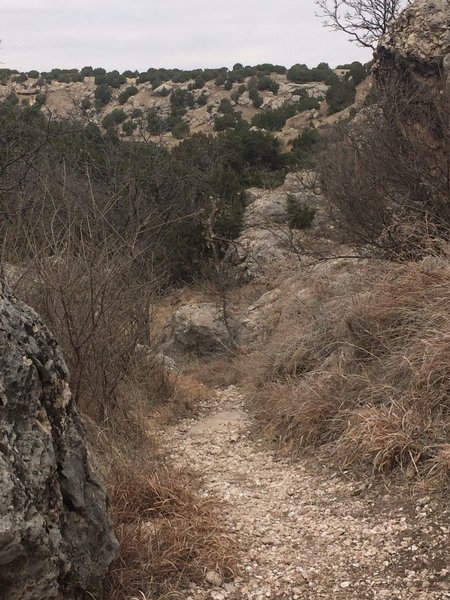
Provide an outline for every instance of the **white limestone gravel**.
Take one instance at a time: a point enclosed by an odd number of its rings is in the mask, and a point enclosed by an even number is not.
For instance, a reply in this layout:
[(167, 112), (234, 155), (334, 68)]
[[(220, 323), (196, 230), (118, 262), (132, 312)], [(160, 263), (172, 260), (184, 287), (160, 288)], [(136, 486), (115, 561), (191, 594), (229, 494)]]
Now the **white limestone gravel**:
[(268, 599), (337, 600), (450, 600), (450, 582), (449, 509), (443, 498), (410, 492), (383, 482), (369, 485), (333, 470), (316, 458), (306, 457), (295, 462), (278, 457), (252, 434), (252, 417), (245, 411), (243, 398), (238, 389), (232, 385), (203, 406), (197, 419), (185, 421), (164, 432), (163, 438), (174, 464), (198, 471), (203, 477), (203, 494), (222, 500), (224, 528), (234, 539), (240, 551), (240, 571), (233, 581), (225, 581), (215, 572), (206, 572), (204, 586), (190, 584), (181, 596), (186, 600)]

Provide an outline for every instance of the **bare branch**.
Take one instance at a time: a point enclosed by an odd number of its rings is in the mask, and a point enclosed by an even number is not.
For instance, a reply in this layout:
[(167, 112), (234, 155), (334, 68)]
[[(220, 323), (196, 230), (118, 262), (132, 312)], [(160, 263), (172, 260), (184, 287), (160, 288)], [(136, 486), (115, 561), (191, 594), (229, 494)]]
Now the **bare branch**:
[(361, 46), (375, 50), (379, 38), (386, 33), (389, 24), (411, 0), (315, 0), (319, 10), (317, 15), (323, 20), (324, 26), (336, 31), (341, 31), (347, 34), (350, 40)]

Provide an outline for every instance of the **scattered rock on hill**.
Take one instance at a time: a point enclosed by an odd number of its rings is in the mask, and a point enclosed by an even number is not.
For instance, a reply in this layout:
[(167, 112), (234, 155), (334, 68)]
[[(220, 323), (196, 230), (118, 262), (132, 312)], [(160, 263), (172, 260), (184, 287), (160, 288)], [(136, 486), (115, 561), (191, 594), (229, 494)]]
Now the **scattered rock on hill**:
[(5, 284), (0, 284), (0, 597), (10, 600), (74, 599), (100, 590), (102, 581), (115, 554), (117, 545), (107, 513), (106, 494), (88, 464), (84, 430), (70, 393), (67, 368), (59, 347), (36, 313), (17, 299)]

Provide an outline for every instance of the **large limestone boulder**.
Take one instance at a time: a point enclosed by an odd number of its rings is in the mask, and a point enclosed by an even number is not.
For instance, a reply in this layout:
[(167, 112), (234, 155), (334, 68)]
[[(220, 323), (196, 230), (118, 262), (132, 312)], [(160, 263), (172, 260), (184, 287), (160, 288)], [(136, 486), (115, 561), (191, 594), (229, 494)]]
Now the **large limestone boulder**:
[(395, 58), (407, 60), (412, 64), (421, 62), (437, 68), (444, 58), (450, 51), (450, 3), (446, 0), (417, 0), (402, 12), (398, 19), (390, 26), (387, 34), (382, 38), (376, 55), (383, 61), (386, 54), (391, 55)]
[(249, 281), (256, 278), (262, 273), (271, 268), (276, 268), (276, 264), (284, 261), (292, 250), (290, 243), (292, 242), (288, 226), (272, 226), (272, 228), (255, 227), (246, 229), (230, 248), (227, 255), (228, 260), (235, 266), (239, 268), (243, 281)]
[(59, 346), (35, 312), (18, 300), (4, 283), (0, 283), (0, 597), (10, 600), (74, 599), (97, 593), (115, 553), (117, 544), (111, 529), (105, 492), (89, 466), (83, 426), (71, 396), (68, 381), (68, 372)]
[[(441, 107), (444, 115), (448, 113), (449, 107), (450, 57), (450, 2), (446, 0), (416, 0), (400, 14), (399, 18), (391, 25), (387, 34), (381, 39), (375, 56), (376, 60), (373, 70), (375, 80), (383, 84), (392, 74), (397, 74), (396, 86), (404, 87), (409, 81), (415, 81), (428, 91), (428, 100)], [(424, 123), (429, 130), (431, 123)]]
[(168, 346), (174, 352), (191, 353), (202, 356), (215, 352), (223, 352), (232, 347), (236, 324), (229, 315), (225, 315), (222, 309), (213, 303), (198, 303), (183, 306), (174, 312), (171, 319)]

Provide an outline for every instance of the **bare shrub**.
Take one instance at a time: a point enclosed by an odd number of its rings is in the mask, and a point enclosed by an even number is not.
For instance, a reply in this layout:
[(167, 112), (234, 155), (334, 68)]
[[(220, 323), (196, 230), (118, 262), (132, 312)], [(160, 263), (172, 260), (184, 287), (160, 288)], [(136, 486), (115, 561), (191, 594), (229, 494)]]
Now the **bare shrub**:
[[(24, 278), (18, 283), (19, 291), (42, 316), (61, 344), (71, 373), (71, 386), (76, 402), (84, 413), (107, 426), (113, 411), (126, 410), (123, 403), (119, 406), (118, 397), (136, 364), (136, 344), (148, 340), (148, 302), (155, 285), (151, 273), (145, 273), (139, 264), (139, 249), (131, 245), (132, 241), (117, 235), (101, 207), (93, 201), (90, 209), (81, 217), (73, 214), (69, 207), (56, 206), (50, 224), (40, 220), (39, 240), (27, 223), (21, 231), (28, 247), (29, 258), (27, 270), (32, 279)], [(59, 230), (50, 225), (61, 219)], [(63, 208), (68, 210), (63, 216)]]
[(405, 74), (401, 76), (394, 72), (377, 82), (378, 103), (362, 111), (353, 122), (339, 126), (329, 133), (323, 151), (318, 155), (317, 166), (324, 192), (331, 203), (331, 215), (337, 224), (336, 230), (342, 241), (357, 246), (363, 254), (397, 260), (415, 259), (441, 247), (441, 239), (448, 239), (450, 228), (450, 198), (448, 150), (450, 140), (447, 104), (424, 83)]
[(319, 15), (323, 20), (325, 26), (337, 31), (342, 31), (349, 36), (350, 41), (354, 41), (361, 46), (376, 49), (377, 41), (387, 30), (390, 23), (409, 2), (401, 0), (315, 0), (320, 11)]

